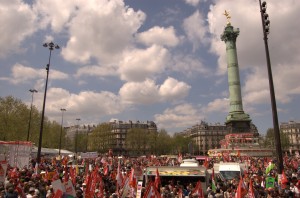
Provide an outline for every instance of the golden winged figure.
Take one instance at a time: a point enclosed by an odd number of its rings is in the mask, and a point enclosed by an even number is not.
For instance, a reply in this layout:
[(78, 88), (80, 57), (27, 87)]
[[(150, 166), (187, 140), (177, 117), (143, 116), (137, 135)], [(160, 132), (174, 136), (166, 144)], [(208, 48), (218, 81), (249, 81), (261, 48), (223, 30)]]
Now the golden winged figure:
[(231, 17), (228, 11), (226, 9), (223, 15), (225, 15), (227, 19), (227, 25), (228, 25), (232, 24), (230, 22)]

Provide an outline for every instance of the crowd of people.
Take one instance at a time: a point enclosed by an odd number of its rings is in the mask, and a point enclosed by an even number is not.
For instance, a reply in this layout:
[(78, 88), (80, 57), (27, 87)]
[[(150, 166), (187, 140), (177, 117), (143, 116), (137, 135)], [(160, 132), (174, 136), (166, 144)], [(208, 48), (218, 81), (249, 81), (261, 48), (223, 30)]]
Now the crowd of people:
[[(226, 181), (217, 175), (211, 175), (207, 189), (201, 189), (203, 193), (196, 193), (197, 182), (179, 181), (172, 180), (168, 181), (160, 180), (157, 178), (151, 180), (146, 184), (144, 183), (139, 189), (137, 182), (133, 172), (136, 169), (144, 170), (147, 166), (179, 166), (180, 162), (180, 158), (157, 157), (154, 156), (129, 158), (131, 157), (119, 157), (107, 154), (101, 155), (94, 159), (79, 159), (75, 160), (66, 157), (60, 160), (56, 158), (43, 158), (38, 166), (35, 160), (31, 160), (28, 166), (20, 168), (8, 166), (5, 181), (0, 182), (0, 198), (35, 197), (51, 198), (62, 197), (111, 197), (115, 198), (120, 197), (136, 197), (138, 189), (140, 192), (139, 197), (150, 197), (148, 193), (152, 193), (152, 197), (172, 198), (181, 197), (204, 197), (215, 198), (253, 197), (258, 198), (263, 197), (267, 198), (274, 197), (300, 197), (300, 171), (298, 167), (300, 157), (295, 155), (284, 157), (284, 169), (283, 173), (278, 173), (275, 158), (243, 157), (235, 157), (229, 160), (233, 161), (247, 163), (248, 167), (239, 177)], [(64, 192), (58, 193), (57, 186), (54, 186), (54, 181), (59, 181), (63, 184), (71, 183), (73, 189), (71, 195)], [(214, 164), (225, 160), (221, 157), (208, 159), (203, 164), (208, 170), (213, 169)], [(135, 179), (137, 183), (132, 183)], [(281, 178), (277, 179), (280, 174)]]

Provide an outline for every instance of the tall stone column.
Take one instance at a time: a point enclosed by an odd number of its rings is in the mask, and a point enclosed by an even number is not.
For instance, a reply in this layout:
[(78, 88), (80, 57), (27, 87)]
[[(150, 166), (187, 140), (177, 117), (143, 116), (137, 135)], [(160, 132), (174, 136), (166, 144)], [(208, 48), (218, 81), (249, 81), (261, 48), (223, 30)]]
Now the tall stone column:
[(227, 64), (228, 74), (229, 96), (230, 104), (230, 108), (228, 116), (226, 118), (226, 124), (230, 133), (239, 133), (250, 132), (250, 124), (251, 120), (249, 115), (244, 113), (242, 99), (239, 71), (236, 44), (236, 39), (239, 34), (239, 30), (233, 28), (230, 23), (228, 23), (224, 30), (223, 34), (221, 36), (221, 40), (225, 42), (226, 46)]

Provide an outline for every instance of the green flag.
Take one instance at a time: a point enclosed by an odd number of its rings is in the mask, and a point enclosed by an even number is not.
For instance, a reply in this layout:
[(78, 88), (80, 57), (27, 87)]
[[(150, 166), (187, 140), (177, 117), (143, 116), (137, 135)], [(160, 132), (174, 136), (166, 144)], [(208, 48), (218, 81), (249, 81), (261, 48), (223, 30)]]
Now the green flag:
[(275, 164), (271, 162), (269, 162), (269, 164), (266, 169), (266, 174), (268, 174), (275, 166)]
[(212, 191), (215, 192), (216, 192), (216, 184), (214, 174), (214, 167), (212, 170)]

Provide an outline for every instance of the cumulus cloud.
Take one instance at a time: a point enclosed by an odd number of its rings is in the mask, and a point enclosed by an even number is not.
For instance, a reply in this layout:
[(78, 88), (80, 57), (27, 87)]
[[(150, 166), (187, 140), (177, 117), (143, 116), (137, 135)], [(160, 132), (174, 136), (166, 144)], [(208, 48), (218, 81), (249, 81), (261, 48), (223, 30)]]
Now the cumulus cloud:
[(152, 28), (144, 32), (137, 34), (137, 36), (136, 36), (138, 41), (145, 44), (146, 45), (150, 46), (154, 44), (158, 45), (169, 46), (173, 47), (177, 45), (178, 45), (179, 41), (180, 41), (176, 34), (174, 27), (171, 26), (167, 28), (155, 26), (155, 27)]
[(185, 0), (186, 3), (193, 6), (197, 6), (199, 4), (200, 0)]
[(178, 100), (182, 98), (184, 98), (188, 95), (189, 91), (191, 88), (191, 86), (186, 84), (185, 82), (180, 82), (174, 78), (168, 77), (160, 87), (159, 91), (159, 95), (165, 100), (171, 101), (172, 100)]
[[(12, 66), (12, 72), (11, 77), (0, 78), (1, 80), (5, 80), (11, 82), (9, 83), (17, 84), (27, 82), (30, 80), (43, 79), (45, 79), (46, 75), (46, 70), (44, 69), (38, 69), (31, 67), (25, 66), (19, 63), (16, 63), (16, 64)], [(51, 72), (51, 79), (56, 80), (66, 79), (68, 78), (68, 74), (52, 69)]]
[(59, 32), (63, 30), (63, 29), (69, 21), (74, 13), (77, 9), (76, 1), (70, 0), (66, 0), (62, 1), (58, 0), (45, 0), (41, 1), (36, 1), (36, 2), (33, 7), (34, 12), (38, 15), (40, 20), (39, 22), (40, 28), (47, 28), (50, 24), (50, 28), (55, 32)]
[(188, 94), (191, 87), (184, 82), (180, 82), (173, 78), (168, 77), (161, 86), (155, 84), (154, 80), (148, 79), (143, 82), (131, 82), (125, 83), (121, 89), (120, 89), (119, 93), (123, 101), (130, 104), (136, 103), (141, 104), (151, 104), (160, 102), (173, 101), (179, 101), (185, 98)]
[(153, 80), (148, 79), (143, 82), (129, 82), (124, 84), (121, 88), (119, 92), (120, 95), (122, 99), (125, 103), (134, 104), (132, 103), (145, 104), (152, 104), (157, 102), (160, 100), (158, 92), (158, 87)]
[[(277, 101), (281, 103), (290, 103), (294, 95), (300, 94), (300, 86), (298, 82), (298, 77), (300, 74), (300, 70), (298, 69), (298, 65), (279, 65), (273, 70), (273, 74), (277, 78), (273, 78), (273, 82), (275, 91), (275, 96)], [(243, 89), (245, 92), (245, 100), (244, 100), (246, 104), (259, 104), (270, 103), (270, 94), (268, 74), (266, 72), (262, 72), (260, 68), (255, 68), (252, 73), (247, 76), (245, 85)], [(266, 65), (265, 68), (266, 71)]]
[(105, 76), (114, 76), (118, 75), (117, 72), (116, 68), (112, 66), (105, 66), (91, 65), (89, 66), (85, 66), (78, 69), (75, 76), (77, 77), (86, 76), (100, 76), (98, 77)]
[(125, 6), (123, 1), (119, 0), (111, 1), (102, 0), (100, 1), (79, 1), (77, 11), (68, 24), (69, 39), (66, 45), (62, 50), (62, 54), (65, 59), (71, 62), (89, 63), (92, 58), (96, 58), (99, 62), (106, 63), (111, 63), (118, 62), (121, 55), (124, 49), (128, 48), (132, 41), (134, 32), (135, 34), (145, 19), (145, 14), (140, 11), (135, 11), (131, 8)]
[(224, 112), (228, 112), (229, 110), (229, 99), (225, 98), (222, 99), (218, 98), (210, 102), (204, 107), (202, 109), (203, 112), (208, 113)]
[(201, 115), (201, 114), (198, 107), (196, 107), (191, 104), (185, 103), (186, 104), (181, 104), (176, 106), (172, 108), (168, 108), (161, 114), (155, 114), (154, 116), (155, 122), (159, 124), (157, 125), (161, 128), (165, 128), (166, 129), (170, 128), (183, 127), (195, 125), (196, 122), (202, 119), (203, 119), (203, 115)]
[(2, 46), (0, 49), (0, 58), (4, 58), (6, 56), (11, 53), (19, 53), (25, 50), (20, 47), (22, 42), (36, 31), (36, 16), (32, 10), (31, 10), (30, 6), (24, 3), (20, 0), (12, 0), (8, 1), (1, 1), (0, 4), (1, 15), (0, 20), (0, 26), (1, 24), (0, 33), (1, 37), (0, 38), (0, 45)]
[(201, 44), (206, 44), (208, 41), (206, 36), (207, 30), (206, 26), (205, 25), (205, 20), (201, 13), (197, 9), (192, 15), (185, 19), (183, 23), (183, 27), (187, 36), (188, 39), (193, 46), (193, 49), (194, 51), (199, 48)]
[[(71, 93), (65, 89), (53, 87), (47, 90), (47, 99), (46, 112), (47, 116), (51, 119), (59, 120), (60, 114), (60, 108), (65, 108), (68, 110), (65, 114), (68, 118), (74, 119), (79, 116), (85, 123), (90, 122), (98, 123), (101, 116), (106, 115), (114, 115), (119, 113), (123, 111), (124, 107), (121, 102), (119, 97), (113, 93), (104, 91), (102, 92), (82, 91), (77, 94)], [(42, 103), (43, 97), (43, 93), (38, 93), (35, 99), (35, 104), (40, 108)]]
[(140, 82), (144, 80), (149, 77), (153, 77), (153, 75), (161, 73), (164, 70), (169, 59), (169, 54), (167, 49), (157, 45), (153, 45), (146, 49), (135, 49), (124, 53), (124, 57), (120, 64), (119, 73), (122, 80), (131, 81), (136, 81)]
[(187, 76), (197, 75), (201, 74), (205, 74), (205, 76), (209, 76), (213, 74), (213, 72), (207, 66), (203, 64), (202, 60), (198, 57), (194, 57), (193, 55), (185, 54), (173, 54), (172, 59), (172, 61), (170, 65), (168, 65), (168, 69), (175, 72), (182, 73)]

